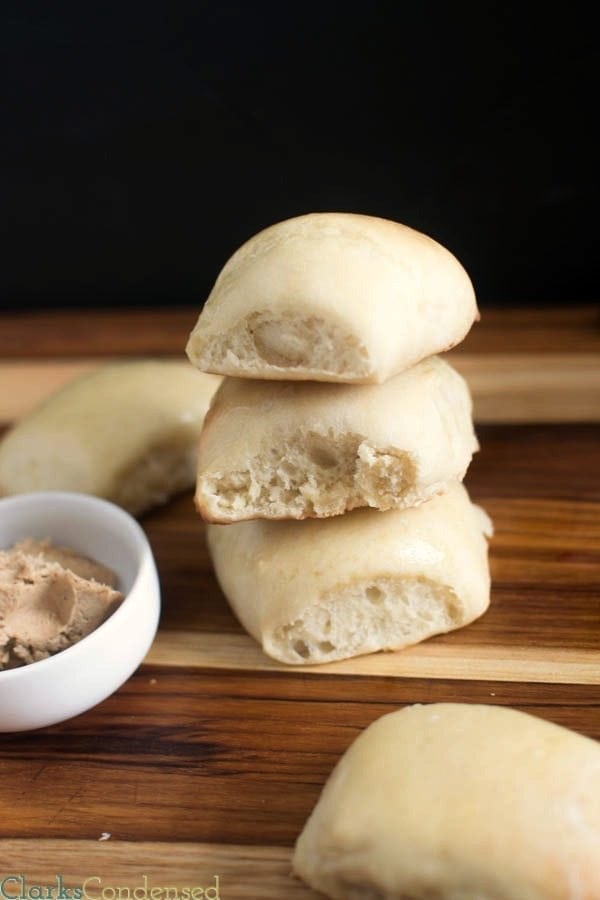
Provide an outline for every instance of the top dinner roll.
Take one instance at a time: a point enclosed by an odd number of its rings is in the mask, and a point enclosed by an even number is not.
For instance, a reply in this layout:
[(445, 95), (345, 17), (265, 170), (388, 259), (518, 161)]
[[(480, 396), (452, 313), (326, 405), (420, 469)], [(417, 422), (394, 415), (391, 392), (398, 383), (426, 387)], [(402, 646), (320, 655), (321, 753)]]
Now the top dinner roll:
[(203, 371), (249, 378), (281, 380), (311, 380), (350, 383), (380, 383), (426, 357), (449, 349), (463, 339), (478, 316), (474, 291), (468, 275), (453, 255), (432, 239), (404, 225), (380, 218), (348, 213), (314, 213), (280, 222), (255, 235), (234, 253), (221, 272), (187, 343), (189, 360)]

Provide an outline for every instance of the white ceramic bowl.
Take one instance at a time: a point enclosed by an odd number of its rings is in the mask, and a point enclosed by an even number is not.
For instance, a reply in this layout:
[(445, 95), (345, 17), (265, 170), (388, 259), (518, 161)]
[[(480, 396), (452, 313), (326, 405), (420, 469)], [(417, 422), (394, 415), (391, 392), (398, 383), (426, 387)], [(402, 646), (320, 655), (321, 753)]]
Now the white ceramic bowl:
[(5, 549), (24, 538), (50, 538), (54, 543), (70, 547), (112, 568), (118, 574), (118, 588), (126, 596), (115, 612), (93, 632), (74, 645), (46, 659), (18, 668), (0, 671), (0, 732), (28, 730), (57, 723), (87, 710), (113, 693), (134, 671), (143, 659), (155, 636), (160, 610), (160, 589), (152, 551), (140, 526), (129, 514), (112, 503), (89, 495), (63, 492), (39, 492), (19, 495), (0, 500), (0, 549)]

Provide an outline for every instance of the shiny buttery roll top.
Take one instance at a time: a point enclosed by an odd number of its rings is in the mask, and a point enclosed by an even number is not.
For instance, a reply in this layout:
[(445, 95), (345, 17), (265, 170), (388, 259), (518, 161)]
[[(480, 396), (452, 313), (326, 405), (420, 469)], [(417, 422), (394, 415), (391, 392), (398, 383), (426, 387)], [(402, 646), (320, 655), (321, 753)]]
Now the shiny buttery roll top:
[(356, 739), (337, 765), (298, 840), (293, 859), (294, 871), (313, 887), (333, 898), (441, 900), (594, 900), (600, 899), (600, 747), (595, 741), (527, 714), (496, 706), (439, 704), (409, 707), (379, 718)]
[(254, 518), (291, 518), (336, 516), (361, 505), (387, 509), (415, 506), (446, 489), (450, 480), (462, 480), (477, 445), (471, 418), (471, 403), (468, 387), (459, 374), (438, 357), (432, 357), (379, 385), (333, 385), (311, 382), (269, 382), (226, 378), (215, 395), (200, 438), (195, 505), (205, 520), (224, 523)]
[(285, 663), (298, 664), (326, 662), (385, 649), (397, 649), (468, 624), (483, 613), (489, 604), (490, 583), (485, 534), (491, 527), (485, 512), (471, 503), (464, 487), (456, 482), (447, 491), (419, 507), (383, 512), (363, 508), (343, 516), (299, 522), (259, 520), (207, 527), (208, 544), (219, 583), (239, 621), (262, 646), (265, 653)]
[(426, 357), (445, 350), (462, 341), (478, 315), (474, 292), (469, 277), (454, 256), (434, 240), (402, 224), (374, 217), (345, 213), (315, 213), (280, 222), (255, 235), (234, 253), (221, 272), (189, 338), (187, 352), (191, 362), (203, 371), (250, 378), (365, 383), (381, 382)]
[(42, 490), (63, 490), (84, 492), (108, 498), (135, 514), (165, 501), (172, 495), (193, 485), (196, 471), (197, 442), (207, 408), (220, 379), (197, 372), (184, 361), (135, 361), (104, 365), (86, 375), (71, 382), (50, 397), (12, 429), (0, 444), (0, 496)]

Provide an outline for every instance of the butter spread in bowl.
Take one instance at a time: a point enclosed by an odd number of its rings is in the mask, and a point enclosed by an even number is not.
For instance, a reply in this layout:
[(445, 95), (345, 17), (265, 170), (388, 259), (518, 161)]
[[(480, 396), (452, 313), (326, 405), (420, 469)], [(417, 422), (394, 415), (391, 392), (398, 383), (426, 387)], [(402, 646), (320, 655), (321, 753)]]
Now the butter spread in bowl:
[(97, 562), (66, 547), (55, 546), (49, 541), (25, 539), (7, 550), (0, 551), (0, 670), (19, 667), (48, 657), (76, 643), (95, 629), (116, 609), (123, 599), (123, 594), (116, 590), (117, 578), (113, 571)]

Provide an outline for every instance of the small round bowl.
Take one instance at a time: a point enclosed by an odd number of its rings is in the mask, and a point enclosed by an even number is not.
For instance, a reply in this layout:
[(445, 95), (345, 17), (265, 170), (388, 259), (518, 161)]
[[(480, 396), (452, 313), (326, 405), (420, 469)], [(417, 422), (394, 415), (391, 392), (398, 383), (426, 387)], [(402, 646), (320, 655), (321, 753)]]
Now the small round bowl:
[(125, 595), (121, 605), (96, 629), (80, 641), (51, 657), (17, 668), (0, 671), (0, 732), (23, 731), (55, 724), (89, 709), (113, 693), (137, 668), (151, 645), (157, 629), (160, 609), (160, 587), (153, 555), (144, 533), (136, 521), (124, 510), (109, 502), (89, 495), (63, 492), (40, 492), (19, 495), (0, 500), (0, 549), (6, 549), (24, 538), (51, 539), (53, 543), (69, 547), (110, 567), (118, 576), (118, 589)]

